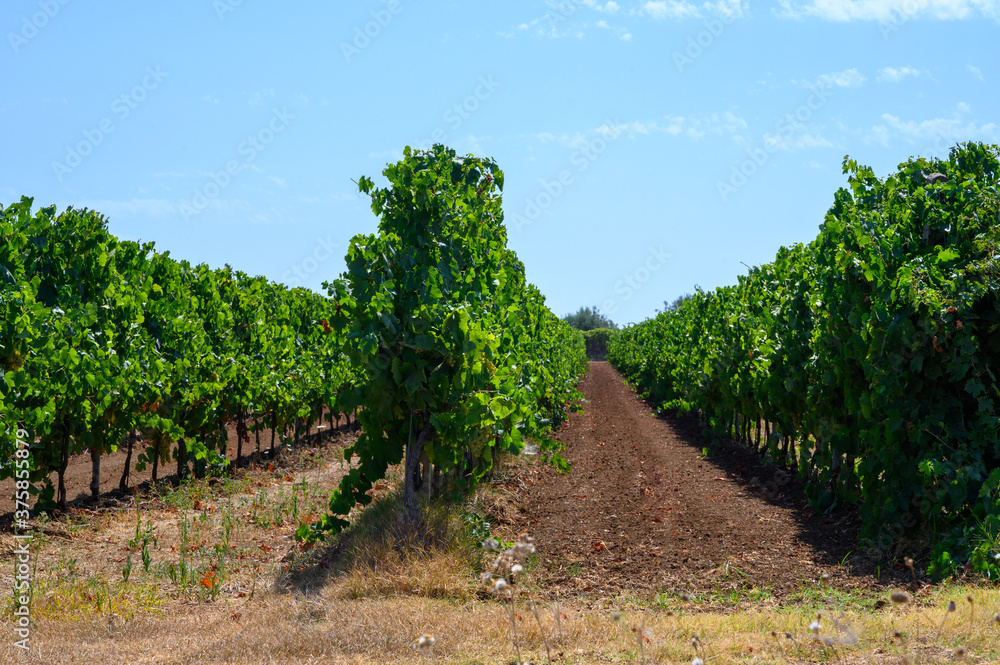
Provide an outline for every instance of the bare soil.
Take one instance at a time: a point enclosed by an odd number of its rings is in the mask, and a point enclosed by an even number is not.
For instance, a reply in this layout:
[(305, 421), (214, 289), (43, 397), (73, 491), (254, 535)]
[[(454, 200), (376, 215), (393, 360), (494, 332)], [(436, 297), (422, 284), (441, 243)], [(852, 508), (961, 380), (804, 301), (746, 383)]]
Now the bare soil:
[(611, 365), (594, 361), (579, 386), (586, 399), (583, 413), (573, 413), (559, 435), (573, 470), (565, 475), (539, 463), (523, 474), (517, 495), (521, 508), (511, 527), (531, 533), (542, 556), (541, 585), (571, 592), (610, 593), (658, 589), (684, 593), (768, 587), (777, 596), (804, 583), (816, 585), (825, 573), (838, 588), (880, 586), (869, 561), (851, 558), (860, 525), (853, 509), (817, 516), (809, 509), (800, 484), (782, 471), (765, 465), (758, 456), (736, 445), (715, 445), (702, 439), (696, 428), (671, 417), (660, 417), (631, 390)]

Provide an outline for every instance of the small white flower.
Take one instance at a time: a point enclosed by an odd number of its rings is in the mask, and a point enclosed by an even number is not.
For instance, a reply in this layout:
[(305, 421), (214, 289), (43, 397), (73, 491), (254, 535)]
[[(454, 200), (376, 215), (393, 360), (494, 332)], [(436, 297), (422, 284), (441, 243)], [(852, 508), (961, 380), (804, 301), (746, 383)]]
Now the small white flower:
[(501, 577), (496, 579), (493, 586), (493, 592), (499, 593), (505, 590), (508, 586), (508, 585), (505, 579)]
[(487, 584), (491, 582), (492, 578), (492, 574), (488, 571), (484, 571), (480, 577), (482, 583)]
[(700, 657), (696, 657), (692, 660), (691, 665), (704, 665), (704, 661)]
[(523, 571), (523, 567), (520, 564), (516, 564), (512, 566), (511, 571), (513, 574), (517, 574)]
[(821, 629), (821, 625), (818, 621), (814, 621), (809, 625), (809, 630), (815, 634), (819, 633)]
[(482, 547), (486, 550), (497, 550), (499, 547), (499, 543), (496, 539), (491, 537), (487, 539), (482, 543)]

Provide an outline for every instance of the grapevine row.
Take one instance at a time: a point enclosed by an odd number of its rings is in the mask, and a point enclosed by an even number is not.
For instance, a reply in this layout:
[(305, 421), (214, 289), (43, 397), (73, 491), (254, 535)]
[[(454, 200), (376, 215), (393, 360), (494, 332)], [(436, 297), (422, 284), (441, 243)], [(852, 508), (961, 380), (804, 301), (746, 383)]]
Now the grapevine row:
[[(342, 527), (353, 506), (369, 501), (368, 489), (394, 464), (404, 463), (408, 518), (415, 519), (415, 489), (436, 493), (467, 491), (488, 472), (499, 451), (521, 452), (529, 437), (554, 464), (567, 467), (552, 434), (578, 395), (574, 384), (587, 366), (582, 335), (552, 314), (539, 291), (525, 280), (523, 265), (507, 247), (500, 197), (504, 176), (495, 163), (436, 146), (427, 152), (406, 150), (404, 160), (384, 170), (391, 188), (379, 189), (367, 178), (360, 179), (360, 192), (371, 196), (373, 212), (382, 218), (378, 234), (352, 239), (345, 274), (327, 286), (328, 296), (283, 286), (237, 271), (179, 262), (152, 245), (119, 240), (109, 233), (104, 216), (89, 210), (42, 208), (32, 215), (32, 199), (0, 209), (0, 306), (4, 313), (0, 339), (0, 430), (25, 429), (30, 443), (32, 487), (40, 488), (40, 506), (66, 504), (64, 476), (70, 456), (89, 449), (93, 465), (92, 495), (99, 494), (101, 457), (127, 445), (127, 475), (138, 433), (143, 437), (136, 468), (152, 467), (154, 481), (162, 465), (176, 460), (178, 476), (221, 472), (227, 466), (227, 423), (236, 421), (241, 456), (248, 427), (283, 432), (296, 421), (317, 422), (326, 406), (331, 414), (354, 411), (364, 430), (344, 456), (353, 466), (330, 502), (330, 515), (299, 530), (298, 537), (312, 539)], [(13, 476), (12, 434), (0, 440), (0, 478)]]
[(1000, 392), (996, 374), (1000, 365), (1000, 147), (970, 143), (954, 147), (947, 160), (910, 159), (884, 181), (850, 159), (843, 163), (849, 186), (838, 191), (814, 242), (781, 249), (772, 263), (751, 269), (736, 285), (694, 294), (678, 308), (613, 334), (608, 357), (630, 381), (664, 408), (696, 413), (716, 432), (733, 436), (798, 473), (816, 510), (824, 511), (845, 503), (860, 504), (864, 539), (882, 551), (905, 538), (933, 548), (930, 571), (939, 576), (967, 564), (996, 579), (1000, 574)]
[[(352, 382), (352, 372), (340, 349), (341, 340), (323, 325), (334, 311), (328, 299), (304, 289), (292, 289), (229, 268), (216, 269), (177, 260), (147, 244), (119, 240), (109, 233), (106, 219), (96, 211), (45, 207), (32, 214), (31, 198), (0, 210), (0, 306), (4, 328), (0, 329), (0, 414), (3, 430), (25, 429), (31, 442), (31, 480), (41, 491), (41, 506), (67, 503), (64, 476), (70, 456), (89, 449), (94, 471), (91, 489), (95, 499), (100, 489), (100, 458), (126, 445), (130, 454), (122, 484), (126, 485), (133, 446), (141, 434), (142, 450), (136, 452), (136, 469), (151, 467), (155, 480), (161, 466), (174, 458), (179, 476), (221, 471), (226, 464), (227, 422), (237, 422), (240, 451), (248, 435), (248, 420), (262, 427), (283, 432), (298, 419), (316, 423), (325, 405), (338, 412), (343, 391)], [(0, 478), (12, 475), (11, 435), (0, 442)], [(48, 480), (53, 471), (59, 476), (55, 487)]]

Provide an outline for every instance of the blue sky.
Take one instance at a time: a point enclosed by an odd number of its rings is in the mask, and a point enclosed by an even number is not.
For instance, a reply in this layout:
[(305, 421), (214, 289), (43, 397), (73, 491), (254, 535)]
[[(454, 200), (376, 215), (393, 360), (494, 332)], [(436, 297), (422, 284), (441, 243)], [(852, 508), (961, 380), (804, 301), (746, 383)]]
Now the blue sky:
[(748, 266), (770, 261), (779, 246), (811, 239), (844, 179), (840, 169), (845, 154), (885, 175), (912, 155), (941, 156), (958, 140), (1000, 141), (1000, 0), (799, 0), (774, 3), (661, 1), (329, 2), (266, 3), (262, 0), (177, 0), (171, 3), (65, 0), (6, 0), (0, 21), (0, 204), (31, 195), (37, 205), (91, 207), (108, 215), (113, 234), (153, 242), (179, 258), (237, 269), (316, 289), (340, 273), (351, 236), (374, 231), (377, 221), (352, 181), (365, 174), (380, 183), (383, 166), (401, 157), (403, 147), (443, 142), (460, 152), (495, 158), (506, 174), (504, 206), (511, 246), (559, 316), (594, 304), (620, 324), (646, 319), (683, 292), (733, 283)]

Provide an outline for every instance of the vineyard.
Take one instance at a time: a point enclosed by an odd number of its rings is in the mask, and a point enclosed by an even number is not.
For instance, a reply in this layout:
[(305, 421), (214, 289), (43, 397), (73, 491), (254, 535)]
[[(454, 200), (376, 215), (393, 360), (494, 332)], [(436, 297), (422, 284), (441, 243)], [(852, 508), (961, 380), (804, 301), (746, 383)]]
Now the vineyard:
[(613, 335), (608, 357), (656, 406), (696, 415), (706, 429), (737, 440), (806, 481), (806, 491), (815, 510), (826, 511), (857, 504), (863, 521), (862, 539), (897, 557), (899, 543), (933, 550), (928, 569), (934, 578), (972, 569), (993, 580), (1000, 578), (1000, 393), (996, 372), (1000, 364), (1000, 198), (1000, 147), (968, 143), (954, 148), (946, 161), (910, 160), (884, 181), (850, 159), (843, 163), (850, 187), (839, 190), (814, 242), (780, 249), (772, 263), (750, 269), (737, 285), (695, 294), (676, 308)]
[(543, 296), (525, 280), (523, 266), (506, 246), (499, 200), (504, 176), (492, 161), (459, 158), (439, 145), (433, 151), (411, 154), (385, 171), (393, 189), (379, 190), (362, 177), (360, 191), (371, 195), (373, 211), (382, 218), (379, 234), (352, 240), (346, 276), (329, 285), (330, 297), (287, 287), (231, 269), (192, 265), (156, 251), (154, 245), (120, 241), (108, 232), (106, 219), (96, 211), (43, 207), (33, 214), (31, 198), (2, 209), (0, 263), (3, 328), (0, 345), (5, 380), (0, 383), (0, 417), (7, 432), (0, 446), (0, 478), (17, 478), (18, 518), (28, 517), (28, 506), (66, 508), (67, 492), (63, 479), (70, 457), (88, 450), (93, 466), (92, 494), (98, 497), (102, 456), (127, 447), (128, 457), (120, 485), (125, 489), (135, 446), (135, 469), (151, 468), (154, 483), (169, 462), (180, 479), (227, 472), (226, 426), (235, 422), (238, 438), (237, 465), (252, 432), (270, 429), (273, 450), (276, 432), (293, 441), (326, 415), (331, 426), (344, 413), (359, 413), (365, 432), (345, 456), (360, 460), (331, 501), (331, 515), (298, 534), (307, 539), (338, 528), (354, 505), (371, 500), (367, 492), (407, 450), (410, 486), (433, 480), (439, 492), (469, 488), (490, 469), (494, 449), (518, 451), (531, 436), (555, 464), (562, 459), (548, 433), (563, 419), (585, 361), (582, 337), (545, 308)]
[[(0, 653), (34, 663), (159, 662), (249, 663), (526, 662), (992, 662), (1000, 655), (996, 587), (1000, 568), (1000, 197), (1000, 146), (960, 144), (943, 160), (911, 159), (885, 179), (845, 157), (848, 187), (837, 192), (814, 242), (785, 248), (730, 286), (683, 297), (655, 317), (623, 329), (572, 325), (552, 312), (509, 245), (502, 206), (504, 175), (496, 162), (438, 146), (411, 150), (383, 170), (384, 187), (363, 176), (356, 183), (378, 220), (377, 232), (352, 238), (342, 274), (323, 283), (325, 294), (173, 258), (152, 244), (119, 240), (96, 210), (35, 206), (30, 198), (0, 209), (0, 364), (0, 483), (13, 490), (14, 510), (2, 518), (0, 554), (12, 591), (3, 624), (21, 639), (0, 645)], [(74, 497), (71, 479), (90, 476), (90, 498)], [(107, 468), (122, 473), (114, 496), (107, 495)]]

